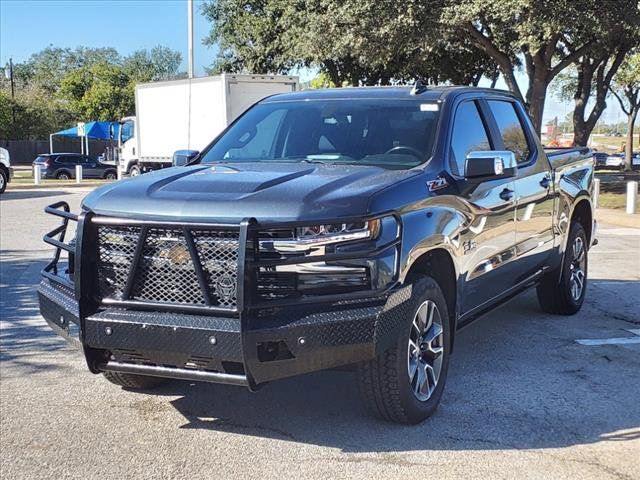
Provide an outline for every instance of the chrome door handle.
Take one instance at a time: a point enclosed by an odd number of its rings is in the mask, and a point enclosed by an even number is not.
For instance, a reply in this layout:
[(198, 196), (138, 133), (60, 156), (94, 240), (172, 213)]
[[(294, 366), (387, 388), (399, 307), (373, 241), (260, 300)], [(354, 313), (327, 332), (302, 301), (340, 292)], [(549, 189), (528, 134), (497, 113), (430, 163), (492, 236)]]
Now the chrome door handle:
[(547, 189), (549, 188), (551, 184), (551, 180), (549, 176), (545, 176), (539, 183), (543, 188)]
[(512, 199), (514, 191), (507, 188), (505, 188), (499, 195), (502, 200), (508, 201)]

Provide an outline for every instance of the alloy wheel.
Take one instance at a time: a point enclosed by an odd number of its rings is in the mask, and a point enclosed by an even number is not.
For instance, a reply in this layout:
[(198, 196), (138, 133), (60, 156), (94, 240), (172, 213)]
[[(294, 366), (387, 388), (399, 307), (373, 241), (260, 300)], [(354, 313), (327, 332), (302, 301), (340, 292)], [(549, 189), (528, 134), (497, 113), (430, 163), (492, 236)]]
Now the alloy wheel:
[(414, 316), (408, 344), (408, 354), (407, 363), (409, 379), (412, 391), (418, 400), (425, 401), (429, 399), (435, 390), (441, 373), (444, 351), (444, 339), (441, 315), (435, 303), (431, 300), (427, 300), (419, 306)]
[(586, 276), (586, 254), (584, 242), (582, 238), (579, 236), (575, 238), (572, 247), (570, 269), (570, 277), (569, 282), (571, 295), (574, 301), (578, 301), (582, 295), (585, 286)]

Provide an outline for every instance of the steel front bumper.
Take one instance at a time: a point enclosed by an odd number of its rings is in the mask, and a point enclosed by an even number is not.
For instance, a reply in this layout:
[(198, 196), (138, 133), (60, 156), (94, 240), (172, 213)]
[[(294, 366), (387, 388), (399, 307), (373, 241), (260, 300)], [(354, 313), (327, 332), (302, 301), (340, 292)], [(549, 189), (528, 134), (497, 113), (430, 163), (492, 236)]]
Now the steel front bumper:
[(251, 388), (268, 381), (313, 371), (345, 365), (374, 358), (394, 343), (409, 317), (406, 311), (411, 292), (410, 287), (399, 289), (381, 298), (292, 308), (284, 308), (242, 315), (238, 318), (118, 309), (103, 309), (82, 319), (72, 291), (44, 279), (38, 288), (41, 313), (54, 331), (82, 348), (90, 370), (95, 373), (106, 370), (173, 378), (245, 385)]

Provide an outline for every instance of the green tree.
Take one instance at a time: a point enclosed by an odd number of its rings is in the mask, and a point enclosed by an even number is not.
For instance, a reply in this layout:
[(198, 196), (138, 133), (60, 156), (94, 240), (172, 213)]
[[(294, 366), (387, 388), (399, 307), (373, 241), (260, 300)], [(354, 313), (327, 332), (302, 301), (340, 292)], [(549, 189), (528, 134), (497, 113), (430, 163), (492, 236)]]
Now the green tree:
[(629, 171), (632, 169), (633, 135), (636, 121), (640, 107), (640, 50), (628, 56), (624, 63), (617, 72), (610, 90), (618, 101), (622, 110), (627, 116), (627, 128), (625, 146), (625, 169)]
[(89, 67), (85, 67), (74, 70), (65, 76), (61, 81), (60, 94), (63, 98), (67, 99), (83, 121), (94, 120), (112, 120), (134, 113), (135, 109), (132, 85), (129, 77), (121, 66), (102, 63)]
[(169, 80), (177, 78), (179, 74), (179, 69), (182, 58), (180, 53), (167, 47), (158, 45), (150, 51), (144, 49), (135, 51), (130, 55), (125, 58), (122, 65), (125, 71), (130, 78), (137, 82), (143, 82)]
[(438, 26), (438, 11), (428, 2), (413, 0), (402, 2), (381, 2), (373, 0), (317, 0), (218, 0), (205, 3), (203, 9), (205, 16), (214, 24), (206, 43), (220, 47), (211, 72), (287, 73), (293, 68), (306, 66), (319, 69), (333, 85), (363, 85), (386, 84), (422, 78), (437, 83), (452, 81), (457, 83), (476, 84), (484, 72), (492, 78), (496, 69), (492, 59), (467, 39), (445, 34)]
[[(472, 41), (495, 61), (509, 88), (526, 103), (535, 128), (540, 130), (548, 86), (562, 71), (588, 53), (602, 36), (621, 23), (620, 13), (625, 12), (625, 21), (638, 16), (638, 5), (636, 0), (618, 0), (614, 9), (609, 1), (593, 0), (503, 0), (488, 2), (484, 0), (444, 0), (433, 4), (443, 4), (441, 22), (460, 35), (468, 35)], [(516, 81), (515, 71), (524, 67), (528, 80), (527, 90), (523, 95)]]

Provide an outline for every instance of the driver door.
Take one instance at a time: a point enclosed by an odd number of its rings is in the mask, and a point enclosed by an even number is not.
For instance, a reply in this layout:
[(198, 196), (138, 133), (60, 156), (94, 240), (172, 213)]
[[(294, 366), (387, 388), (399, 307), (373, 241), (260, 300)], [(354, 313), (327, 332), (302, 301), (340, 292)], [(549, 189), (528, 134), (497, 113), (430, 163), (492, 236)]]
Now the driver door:
[(460, 240), (463, 253), (462, 260), (462, 273), (466, 279), (462, 299), (462, 313), (469, 313), (490, 303), (511, 287), (513, 275), (510, 265), (515, 258), (516, 229), (515, 224), (515, 183), (513, 178), (488, 178), (483, 181), (471, 182), (464, 179), (466, 157), (470, 152), (495, 150), (494, 142), (490, 134), (490, 118), (482, 112), (480, 101), (468, 100), (458, 105), (455, 112), (449, 153), (451, 169), (456, 176), (460, 177), (458, 184), (461, 198), (468, 208), (468, 218), (465, 229), (461, 231)]

